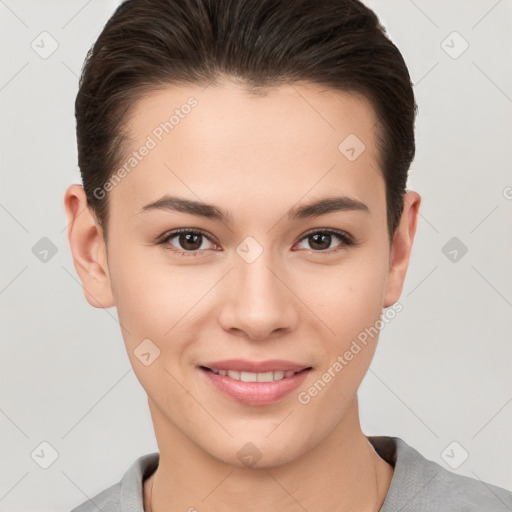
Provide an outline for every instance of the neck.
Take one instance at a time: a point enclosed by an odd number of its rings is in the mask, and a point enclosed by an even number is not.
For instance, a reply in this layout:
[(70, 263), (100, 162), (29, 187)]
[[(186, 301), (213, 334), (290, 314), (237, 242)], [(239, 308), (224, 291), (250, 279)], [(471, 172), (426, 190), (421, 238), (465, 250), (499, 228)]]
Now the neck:
[(376, 512), (380, 509), (387, 493), (393, 474), (393, 468), (377, 454), (360, 428), (357, 401), (357, 397), (344, 415), (343, 419), (321, 443), (291, 462), (266, 468), (249, 468), (230, 465), (212, 457), (190, 441), (181, 431), (172, 427), (156, 406), (149, 402), (160, 454), (159, 468), (144, 482), (144, 505), (146, 512), (162, 512), (166, 510), (200, 510), (205, 512), (258, 511), (263, 510), (285, 512), (298, 510), (298, 506), (306, 510)]

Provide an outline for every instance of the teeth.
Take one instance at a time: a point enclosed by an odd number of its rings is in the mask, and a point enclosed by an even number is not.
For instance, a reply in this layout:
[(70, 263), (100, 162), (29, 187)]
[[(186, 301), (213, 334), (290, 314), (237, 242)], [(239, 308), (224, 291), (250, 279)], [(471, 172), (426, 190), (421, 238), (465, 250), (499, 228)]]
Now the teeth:
[(220, 375), (227, 376), (231, 378), (236, 380), (240, 380), (244, 382), (271, 382), (279, 380), (293, 376), (297, 372), (291, 371), (279, 371), (259, 373), (249, 372), (244, 371), (224, 370), (220, 370), (212, 369), (213, 372)]
[[(244, 382), (256, 382), (257, 380), (258, 374), (250, 372), (241, 371), (240, 374), (240, 380)], [(229, 371), (228, 374), (229, 376)]]
[(277, 372), (277, 370), (274, 374), (274, 372), (270, 372), (255, 374), (256, 376), (257, 374), (257, 381), (260, 382), (271, 382), (274, 380), (278, 380), (278, 373), (284, 373), (282, 372)]

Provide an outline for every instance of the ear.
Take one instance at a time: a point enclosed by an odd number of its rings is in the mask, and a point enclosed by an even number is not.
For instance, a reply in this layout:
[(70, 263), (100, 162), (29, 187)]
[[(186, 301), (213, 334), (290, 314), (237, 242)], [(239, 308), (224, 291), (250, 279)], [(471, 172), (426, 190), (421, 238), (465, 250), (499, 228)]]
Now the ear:
[(65, 191), (64, 203), (68, 224), (67, 234), (75, 268), (81, 281), (86, 299), (94, 308), (108, 308), (115, 305), (111, 287), (107, 258), (107, 251), (103, 238), (103, 234), (94, 214), (88, 205), (84, 189), (81, 185), (73, 184)]
[(405, 278), (409, 263), (414, 238), (416, 231), (418, 217), (421, 198), (419, 194), (413, 191), (408, 191), (404, 197), (404, 208), (398, 225), (394, 235), (392, 245), (390, 249), (390, 264), (387, 287), (385, 296), (384, 307), (388, 307), (396, 303), (401, 295)]

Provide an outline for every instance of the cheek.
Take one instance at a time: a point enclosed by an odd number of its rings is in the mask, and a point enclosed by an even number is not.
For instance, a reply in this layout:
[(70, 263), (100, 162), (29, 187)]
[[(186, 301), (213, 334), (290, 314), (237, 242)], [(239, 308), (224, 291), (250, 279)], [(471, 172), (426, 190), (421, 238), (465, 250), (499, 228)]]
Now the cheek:
[[(170, 268), (165, 269), (149, 262), (131, 248), (126, 257), (117, 257), (112, 253), (110, 274), (116, 307), (127, 354), (136, 377), (149, 396), (157, 398), (159, 403), (164, 403), (168, 392), (168, 386), (172, 386), (172, 378), (163, 370), (169, 366), (165, 363), (169, 357), (173, 360), (178, 358), (183, 347), (180, 346), (179, 337), (174, 336), (173, 327), (187, 310), (181, 287), (176, 283)], [(119, 256), (123, 251), (117, 251)]]
[(336, 345), (344, 345), (366, 328), (372, 326), (378, 320), (383, 309), (383, 299), (387, 281), (387, 259), (383, 250), (369, 248), (362, 250), (355, 250), (346, 261), (322, 271), (308, 279), (303, 286), (302, 293), (304, 297), (309, 297), (308, 303), (318, 316), (334, 333), (330, 332), (332, 338), (336, 340)]
[(141, 248), (140, 252), (136, 248), (126, 246), (125, 251), (119, 244), (109, 259), (109, 263), (111, 283), (120, 322), (124, 328), (123, 335), (128, 348), (139, 343), (145, 338), (154, 339), (156, 344), (173, 325), (183, 306), (184, 299), (183, 286), (178, 282), (169, 267), (164, 268), (160, 265), (149, 260), (147, 256), (147, 248)]
[(122, 245), (118, 245), (109, 259), (110, 263), (110, 275), (116, 306), (120, 317), (135, 330), (149, 329), (160, 337), (171, 327), (173, 319), (178, 315), (186, 302), (189, 294), (189, 289), (180, 277), (182, 273), (174, 271), (170, 265), (165, 265), (151, 257), (160, 249), (156, 248), (150, 250), (146, 247), (137, 248), (127, 244), (124, 251)]
[(316, 295), (319, 299), (315, 312), (330, 329), (324, 329), (325, 336), (316, 336), (317, 341), (322, 344), (324, 356), (318, 369), (316, 380), (302, 391), (299, 401), (309, 412), (311, 417), (323, 416), (332, 429), (342, 418), (350, 404), (367, 372), (373, 357), (380, 332), (380, 318), (383, 308), (382, 298), (387, 276), (385, 259), (361, 257), (357, 264), (338, 268), (324, 288), (322, 293)]
[(153, 251), (155, 258), (150, 257), (147, 247), (138, 251), (133, 247), (125, 253), (130, 256), (120, 258), (122, 251), (118, 250), (117, 256), (113, 253), (111, 259), (111, 280), (117, 310), (127, 351), (136, 366), (138, 361), (133, 360), (133, 353), (144, 339), (150, 339), (160, 350), (158, 363), (168, 366), (171, 361), (173, 366), (179, 366), (188, 344), (192, 343), (194, 331), (200, 332), (209, 318), (208, 313), (213, 295), (208, 293), (219, 277), (210, 272), (195, 272), (186, 267), (173, 266), (158, 254), (157, 249)]

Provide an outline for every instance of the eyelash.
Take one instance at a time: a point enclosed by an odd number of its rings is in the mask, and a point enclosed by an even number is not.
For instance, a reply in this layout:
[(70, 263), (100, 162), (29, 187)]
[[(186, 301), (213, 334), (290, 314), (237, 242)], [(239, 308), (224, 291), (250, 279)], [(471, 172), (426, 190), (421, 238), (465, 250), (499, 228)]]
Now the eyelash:
[[(350, 235), (342, 231), (331, 229), (322, 229), (317, 228), (304, 234), (299, 240), (300, 242), (314, 234), (323, 234), (334, 235), (339, 238), (342, 242), (338, 248), (323, 250), (315, 250), (311, 249), (308, 251), (318, 254), (328, 255), (348, 247), (356, 245), (356, 244)], [(209, 240), (210, 242), (215, 243), (208, 234), (203, 231), (192, 228), (182, 228), (165, 234), (157, 240), (157, 245), (164, 245), (174, 238), (178, 235), (184, 233), (201, 235)], [(168, 247), (164, 248), (185, 257), (196, 257), (206, 250), (184, 251)]]

